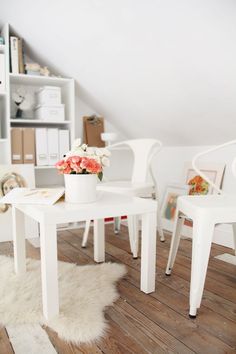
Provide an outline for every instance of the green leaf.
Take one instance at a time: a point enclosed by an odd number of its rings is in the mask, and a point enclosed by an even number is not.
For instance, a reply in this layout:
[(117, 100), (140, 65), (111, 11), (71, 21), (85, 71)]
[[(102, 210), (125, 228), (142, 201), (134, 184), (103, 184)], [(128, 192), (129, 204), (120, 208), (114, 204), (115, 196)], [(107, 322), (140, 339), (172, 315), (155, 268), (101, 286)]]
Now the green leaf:
[(99, 172), (98, 175), (99, 180), (102, 181), (103, 176), (103, 172)]

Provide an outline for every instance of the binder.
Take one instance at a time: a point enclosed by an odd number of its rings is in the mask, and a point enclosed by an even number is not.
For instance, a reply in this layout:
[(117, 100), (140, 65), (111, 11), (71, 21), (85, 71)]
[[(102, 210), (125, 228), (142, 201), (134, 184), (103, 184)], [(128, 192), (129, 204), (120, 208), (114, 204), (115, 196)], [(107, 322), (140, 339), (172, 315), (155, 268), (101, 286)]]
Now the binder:
[(69, 130), (59, 130), (59, 159), (62, 159), (67, 152), (68, 152), (70, 148), (69, 143)]
[(22, 129), (23, 135), (23, 163), (26, 164), (34, 164), (35, 166), (35, 129), (33, 128), (24, 128)]
[(47, 128), (36, 128), (35, 130), (36, 148), (36, 162), (38, 166), (44, 166), (48, 165), (48, 152), (47, 133)]
[(19, 72), (19, 67), (18, 50), (18, 38), (13, 36), (11, 36), (10, 39), (10, 47), (11, 65), (11, 72), (15, 74), (18, 74)]
[(47, 134), (48, 152), (48, 164), (51, 166), (55, 165), (56, 163), (59, 159), (59, 141), (58, 136), (59, 136), (57, 128), (48, 128), (47, 130)]
[(6, 84), (5, 63), (5, 55), (1, 53), (0, 54), (0, 93), (5, 93), (6, 89), (5, 82)]
[(23, 139), (22, 128), (11, 128), (11, 149), (12, 163), (15, 164), (22, 164), (23, 162)]

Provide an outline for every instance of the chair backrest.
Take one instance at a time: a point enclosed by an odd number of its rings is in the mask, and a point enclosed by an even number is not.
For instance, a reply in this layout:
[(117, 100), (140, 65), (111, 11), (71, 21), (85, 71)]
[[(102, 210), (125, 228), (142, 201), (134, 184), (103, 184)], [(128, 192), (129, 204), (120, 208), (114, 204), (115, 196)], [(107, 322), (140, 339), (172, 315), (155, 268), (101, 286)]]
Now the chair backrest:
[[(192, 160), (192, 166), (195, 171), (206, 181), (220, 194), (223, 194), (223, 191), (210, 180), (197, 166), (197, 162), (199, 158), (211, 152), (216, 151), (222, 148), (232, 145), (236, 144), (236, 140), (232, 140), (232, 141), (227, 142), (218, 146), (208, 149), (195, 155)], [(234, 159), (232, 163), (232, 171), (234, 176), (236, 177), (236, 159)]]
[(132, 175), (132, 183), (138, 183), (147, 182), (149, 172), (153, 180), (153, 174), (151, 168), (151, 161), (155, 154), (161, 150), (162, 144), (159, 140), (153, 139), (134, 139), (130, 140), (124, 141), (109, 146), (109, 149), (122, 145), (127, 145), (133, 151), (134, 161)]

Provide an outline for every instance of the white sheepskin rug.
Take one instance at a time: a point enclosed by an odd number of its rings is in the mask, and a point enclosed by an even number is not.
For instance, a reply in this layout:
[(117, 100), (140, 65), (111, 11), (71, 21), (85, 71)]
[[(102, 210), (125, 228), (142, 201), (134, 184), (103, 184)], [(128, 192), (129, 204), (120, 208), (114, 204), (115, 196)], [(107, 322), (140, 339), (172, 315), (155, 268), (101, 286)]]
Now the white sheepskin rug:
[(43, 324), (48, 326), (58, 333), (59, 337), (66, 341), (70, 341), (77, 344), (94, 341), (104, 335), (108, 325), (105, 320), (103, 312), (106, 306), (110, 306), (118, 299), (119, 295), (114, 284), (127, 273), (124, 265), (113, 263), (105, 263), (97, 265), (79, 266), (69, 263), (59, 262), (59, 281), (60, 315), (48, 321), (44, 319), (42, 312), (40, 261), (27, 259), (27, 272), (21, 276), (14, 273), (13, 259), (5, 256), (0, 256), (0, 323), (4, 326), (22, 324)]

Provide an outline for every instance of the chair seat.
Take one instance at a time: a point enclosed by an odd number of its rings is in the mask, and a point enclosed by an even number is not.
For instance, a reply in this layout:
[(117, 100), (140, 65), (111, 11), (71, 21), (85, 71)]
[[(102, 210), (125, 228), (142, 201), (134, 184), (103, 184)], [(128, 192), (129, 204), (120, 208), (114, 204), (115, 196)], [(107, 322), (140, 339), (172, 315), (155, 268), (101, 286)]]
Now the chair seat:
[(138, 196), (142, 197), (149, 196), (155, 191), (154, 185), (151, 183), (133, 183), (129, 181), (112, 181), (108, 182), (103, 182), (99, 184), (98, 183), (97, 189), (103, 191), (108, 191), (116, 193), (124, 194), (132, 196)]
[(203, 212), (205, 216), (208, 216), (208, 212), (210, 214), (210, 218), (214, 219), (215, 223), (230, 223), (236, 221), (235, 217), (236, 213), (236, 195), (208, 195), (206, 196), (182, 196), (178, 198), (178, 207), (181, 212), (192, 219), (196, 217), (201, 216)]

